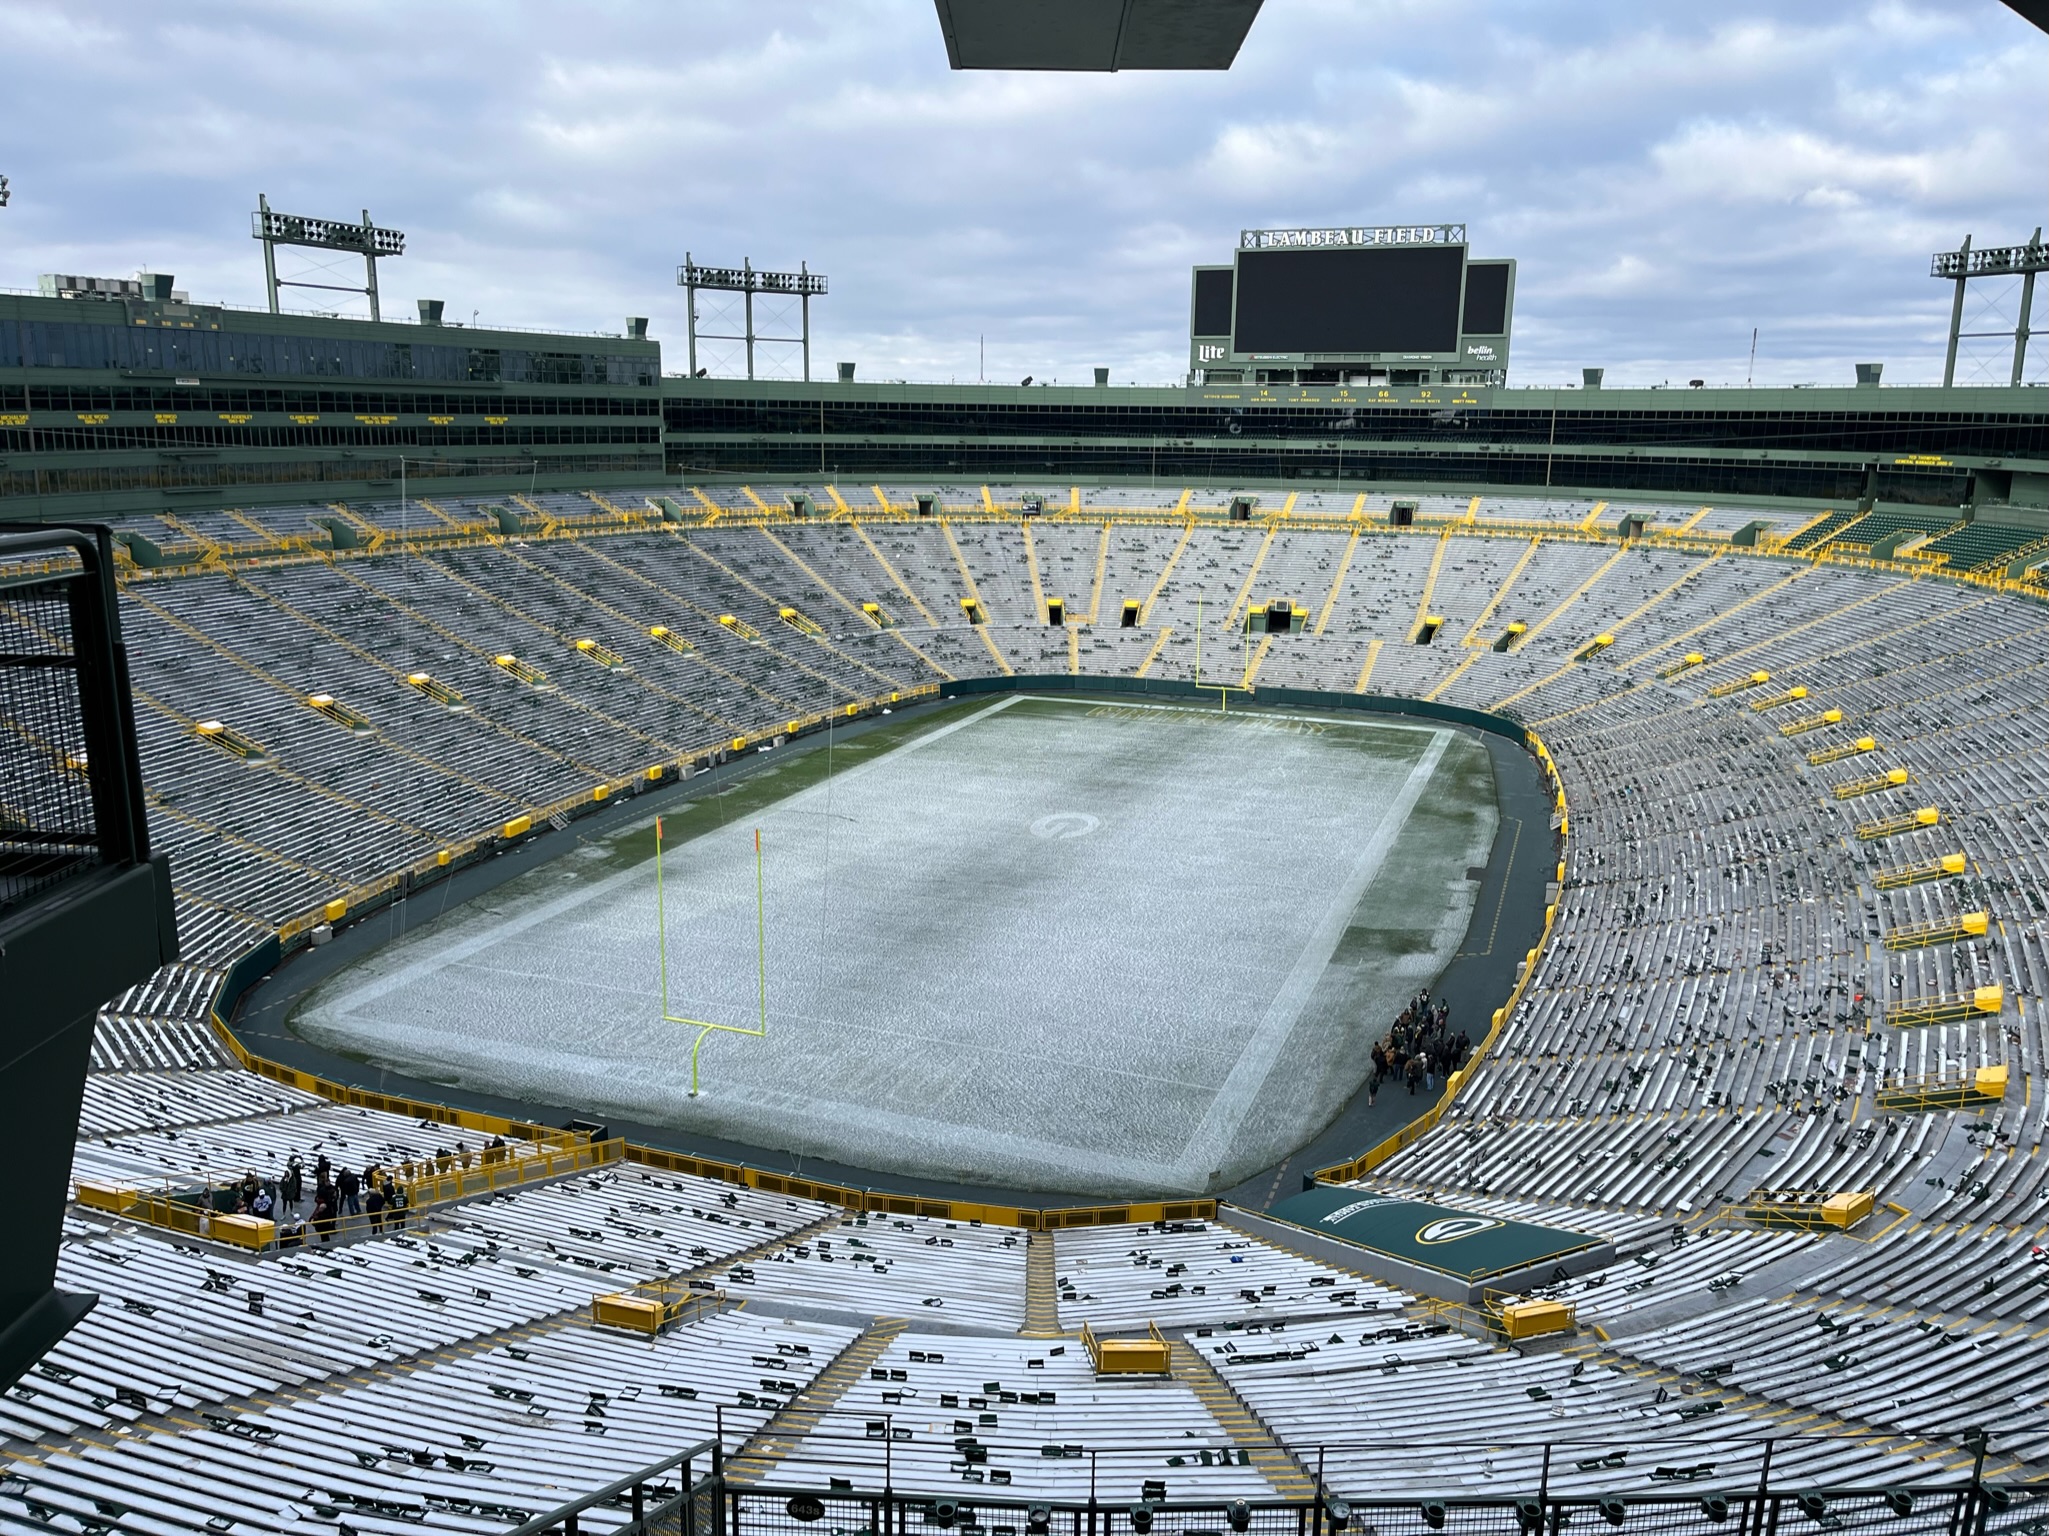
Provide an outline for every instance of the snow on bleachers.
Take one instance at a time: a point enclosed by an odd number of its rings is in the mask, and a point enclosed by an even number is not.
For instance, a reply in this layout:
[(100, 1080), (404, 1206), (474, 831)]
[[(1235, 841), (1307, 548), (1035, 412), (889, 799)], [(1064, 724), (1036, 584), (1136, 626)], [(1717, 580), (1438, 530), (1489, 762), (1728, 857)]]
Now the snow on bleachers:
[(779, 1241), (804, 1228), (839, 1215), (839, 1208), (734, 1186), (694, 1176), (660, 1173), (629, 1164), (578, 1177), (466, 1202), (436, 1217), (435, 1229), (459, 1241), (496, 1247), (585, 1271), (615, 1289), (642, 1280), (718, 1264), (762, 1243)]
[(87, 1077), (79, 1124), (80, 1136), (105, 1138), (129, 1133), (286, 1113), (327, 1103), (318, 1096), (238, 1070), (167, 1072), (95, 1072)]
[(726, 1270), (719, 1281), (737, 1298), (828, 1308), (842, 1312), (917, 1317), (924, 1324), (1009, 1329), (1022, 1325), (1024, 1308), (1026, 1243), (1020, 1233), (1006, 1228), (920, 1217), (843, 1215), (839, 1222), (761, 1260)]
[(1196, 1222), (1163, 1227), (1071, 1229), (1058, 1234), (1055, 1248), (1062, 1324), (1074, 1328), (1086, 1323), (1103, 1332), (1143, 1328), (1149, 1321), (1165, 1328), (1230, 1319), (1267, 1319), (1396, 1310), (1408, 1299), (1399, 1291), (1285, 1252), (1226, 1226)]
[[(164, 1184), (224, 1183), (254, 1171), (260, 1179), (279, 1177), (291, 1155), (302, 1157), (309, 1171), (317, 1158), (325, 1154), (335, 1166), (389, 1165), (428, 1157), (465, 1139), (463, 1132), (374, 1110), (334, 1104), (308, 1096), (294, 1096), (291, 1112), (225, 1122), (159, 1130), (143, 1129), (104, 1134), (98, 1141), (80, 1141), (73, 1158), (73, 1177), (153, 1189)], [(481, 1147), (482, 1139), (471, 1134), (467, 1139)], [(287, 1092), (266, 1086), (263, 1092)]]
[[(133, 1529), (283, 1532), (338, 1518), (363, 1530), (400, 1530), (423, 1523), (476, 1531), (506, 1528), (706, 1438), (722, 1423), (731, 1452), (846, 1348), (852, 1329), (725, 1312), (646, 1341), (567, 1321), (470, 1353), (244, 1412), (187, 1419), (194, 1426), (106, 1444), (83, 1443), (0, 1482), (0, 1523), (48, 1530), (53, 1515), (75, 1524), (107, 1520), (110, 1504)], [(625, 1512), (599, 1508), (585, 1519), (599, 1531), (623, 1521)]]
[(1574, 1301), (1582, 1325), (1598, 1324), (1614, 1330), (1617, 1320), (1650, 1308), (1703, 1300), (1739, 1290), (1757, 1271), (1810, 1247), (1817, 1240), (1806, 1233), (1733, 1231), (1701, 1231), (1677, 1243), (1646, 1245), (1636, 1254), (1609, 1267), (1535, 1290), (1533, 1295)]
[[(1531, 1358), (1426, 1330), (1386, 1292), (1211, 1229), (1064, 1229), (1054, 1249), (1065, 1325), (1195, 1327), (1191, 1342), (1299, 1455), (1326, 1444), (1570, 1433), (1635, 1439), (1626, 1477), (1711, 1461), (1732, 1486), (1756, 1474), (1735, 1436), (1775, 1429), (1789, 1409), (1952, 1443), (1967, 1412), (2012, 1455), (2049, 1456), (2032, 1414), (2046, 1292), (2031, 1245), (2049, 1194), (2049, 1164), (2033, 1156), (2049, 1103), (2024, 1081), (2049, 1043), (2031, 999), (2049, 985), (2049, 785), (2042, 610), (2009, 595), (1886, 571), (1490, 534), (1485, 523), (1577, 525), (1587, 499), (1489, 496), (1466, 534), (1467, 495), (1421, 496), (1424, 535), (1387, 532), (1388, 492), (1368, 495), (1357, 540), (1344, 528), (1356, 491), (1298, 496), (1304, 527), (1039, 524), (1039, 582), (1075, 612), (1101, 584), (1096, 625), (1070, 631), (1082, 671), (1188, 676), (1196, 607), (1219, 644), (1237, 591), (1331, 608), (1326, 633), (1275, 637), (1259, 682), (1418, 695), (1515, 713), (1540, 729), (1561, 771), (1574, 821), (1552, 940), (1503, 1035), (1438, 1128), (1375, 1173), (1376, 1184), (1604, 1234), (1624, 1249), (1617, 1266), (1555, 1287), (1631, 1356), (1676, 1371), (1732, 1360), (1723, 1408), (1579, 1344)], [(725, 1402), (733, 1440), (837, 1354), (853, 1329), (753, 1315), (892, 1317), (959, 1332), (891, 1345), (893, 1379), (860, 1387), (801, 1449), (821, 1475), (867, 1475), (871, 1415), (912, 1430), (910, 1466), (954, 1492), (968, 1467), (1013, 1470), (1017, 1489), (1067, 1490), (1085, 1462), (1041, 1447), (1146, 1436), (1116, 1477), (1166, 1476), (1174, 1494), (1258, 1488), (1183, 1387), (1092, 1381), (1076, 1343), (967, 1337), (1022, 1324), (1026, 1246), (1008, 1230), (877, 1217), (627, 1167), (442, 1212), (404, 1234), (247, 1261), (112, 1227), (74, 1228), (58, 1279), (104, 1300), (0, 1412), (6, 1432), (53, 1455), (0, 1488), (0, 1523), (63, 1530), (106, 1517), (94, 1498), (139, 1510), (122, 1529), (291, 1528), (362, 1496), (481, 1528), (670, 1451)], [(457, 1132), (319, 1103), (234, 1071), (202, 1022), (221, 968), (307, 905), (475, 829), (642, 767), (696, 729), (724, 737), (940, 674), (1065, 668), (1069, 636), (1039, 625), (1019, 529), (961, 519), (952, 549), (937, 523), (694, 528), (259, 568), (134, 583), (127, 622), (157, 843), (175, 855), (188, 957), (107, 1008), (96, 1034), (79, 1175), (151, 1184), (274, 1172), (289, 1152), (359, 1165), (450, 1146)], [(1917, 1214), (1868, 1245), (1784, 1233), (1672, 1231), (1757, 1187), (1867, 1188)], [(598, 1291), (681, 1273), (751, 1304), (648, 1345), (568, 1322)], [(1879, 1111), (1881, 1081), (1999, 1063), (2019, 1078), (2005, 1104), (1963, 1113)], [(1914, 777), (1911, 795), (1839, 804), (1806, 748), (1868, 732)], [(1706, 690), (1756, 668), (1846, 714), (1842, 730), (1788, 741), (1778, 714)], [(1908, 1032), (1875, 1022), (1887, 1001), (2004, 984), (2003, 1015)], [(1816, 1480), (1914, 1470), (1884, 1445), (1784, 1449), (1776, 1474)], [(1329, 1480), (1343, 1491), (1456, 1492), (1441, 1460), (1387, 1482), (1385, 1453), (1332, 1453)], [(1983, 941), (1888, 953), (1878, 943), (1900, 927), (1979, 908), (1996, 919)], [(233, 771), (189, 730), (202, 713), (253, 723), (276, 762)], [(966, 1464), (924, 1389), (960, 1368), (968, 1432), (1016, 1457)], [(1941, 804), (1938, 830), (1866, 847), (1853, 829), (1874, 805)], [(1876, 893), (1874, 872), (1959, 847), (1972, 861), (1965, 879)], [(1531, 1465), (1502, 1453), (1457, 1464), (1460, 1486), (1524, 1492)], [(303, 709), (310, 689), (362, 706), (378, 732), (355, 738)], [(1181, 487), (1095, 488), (1084, 505), (1170, 511)], [(1804, 514), (1714, 507), (1690, 531), (1726, 535), (1759, 516), (1786, 534)], [(311, 504), (246, 514), (274, 534), (323, 541)], [(441, 710), (402, 684), (415, 665), (454, 682), (470, 708)], [(195, 513), (160, 527), (165, 540), (228, 539), (241, 520)], [(1640, 504), (1668, 534), (1702, 509), (1626, 501), (1601, 509), (1597, 532)], [(553, 688), (526, 689), (491, 662), (500, 648), (537, 657)], [(1407, 643), (1429, 582), (1452, 645)], [(78, 1438), (174, 1409), (187, 1423), (102, 1444)], [(1554, 1488), (1614, 1482), (1606, 1450), (1554, 1474)], [(1510, 619), (1537, 625), (1571, 599), (1558, 621), (1505, 653), (1484, 648)], [(589, 666), (565, 638), (591, 633), (625, 655), (622, 669)], [(993, 624), (963, 623), (964, 560)], [(548, 492), (551, 516), (589, 519), (590, 497)], [(1123, 604), (1159, 594), (1143, 630), (1115, 628)], [(192, 1467), (224, 1486), (204, 1503), (177, 1492)], [(953, 485), (920, 488), (979, 512), (980, 486)], [(823, 640), (778, 624), (785, 602), (826, 628)], [(874, 600), (903, 628), (873, 632), (857, 606)], [(1666, 681), (1654, 674), (1691, 650), (1708, 663)], [(651, 644), (653, 622), (691, 643), (687, 656)], [(717, 625), (726, 611), (764, 632), (750, 643)], [(1764, 1271), (1796, 1304), (1746, 1291)], [(354, 1506), (358, 1529), (406, 1520)], [(1616, 643), (1575, 666), (1594, 632)]]
[(857, 1489), (883, 1487), (886, 1446), (891, 1484), (900, 1491), (963, 1494), (964, 1485), (979, 1485), (1004, 1496), (1086, 1501), (1093, 1494), (1106, 1502), (1137, 1500), (1146, 1480), (1164, 1480), (1168, 1498), (1272, 1498), (1273, 1491), (1187, 1385), (1175, 1380), (1132, 1376), (1097, 1378), (1081, 1342), (905, 1333), (895, 1337), (834, 1410), (767, 1475), (770, 1482), (824, 1482), (829, 1474), (851, 1479)]
[[(1549, 1461), (1549, 1487), (1557, 1494), (1652, 1486), (1655, 1464), (1707, 1469), (1685, 1480), (1689, 1490), (1755, 1486), (1763, 1436), (1774, 1433), (1774, 1423), (1716, 1397), (1682, 1395), (1651, 1379), (1569, 1353), (1523, 1354), (1450, 1332), (1444, 1325), (1392, 1324), (1353, 1335), (1304, 1324), (1269, 1330), (1263, 1338), (1211, 1336), (1194, 1340), (1243, 1400), (1301, 1461), (1321, 1464), (1326, 1485), (1351, 1498), (1522, 1496), (1535, 1486), (1544, 1462), (1543, 1440), (1563, 1442)], [(1778, 1446), (1772, 1466), (1790, 1481), (1881, 1476), (1912, 1464), (1906, 1452), (1878, 1445), (1825, 1442)]]
[(1620, 1346), (1635, 1357), (1681, 1372), (1712, 1371), (1716, 1382), (1792, 1406), (1954, 1443), (1973, 1425), (1988, 1432), (2002, 1455), (2037, 1463), (2049, 1454), (2049, 1425), (2040, 1403), (2045, 1352), (2039, 1342), (2007, 1325), (1880, 1314), (1864, 1308), (1758, 1300), (1629, 1338)]

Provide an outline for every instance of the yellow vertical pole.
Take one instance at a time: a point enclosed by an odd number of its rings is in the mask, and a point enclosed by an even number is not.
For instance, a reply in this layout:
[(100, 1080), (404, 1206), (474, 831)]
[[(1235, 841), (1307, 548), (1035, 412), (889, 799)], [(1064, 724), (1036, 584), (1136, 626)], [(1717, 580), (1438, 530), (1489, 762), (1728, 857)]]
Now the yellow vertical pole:
[(660, 971), (660, 994), (662, 1015), (666, 1019), (669, 1013), (666, 988), (666, 929), (662, 879), (662, 818), (658, 815), (655, 820), (656, 867), (658, 900), (657, 906), (658, 920), (658, 963)]
[(754, 830), (754, 842), (757, 870), (757, 943), (760, 1026), (762, 1034), (766, 1035), (765, 930), (765, 909), (763, 895), (760, 828)]

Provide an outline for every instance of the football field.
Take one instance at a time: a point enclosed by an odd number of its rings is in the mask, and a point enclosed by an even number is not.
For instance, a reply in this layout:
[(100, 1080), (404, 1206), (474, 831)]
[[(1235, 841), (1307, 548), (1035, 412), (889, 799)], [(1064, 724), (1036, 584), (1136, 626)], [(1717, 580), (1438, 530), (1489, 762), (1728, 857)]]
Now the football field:
[(665, 812), (664, 877), (670, 1013), (753, 1028), (759, 1018), (754, 830), (761, 830), (768, 1034), (711, 1034), (702, 1046), (702, 1093), (688, 1096), (692, 1029), (661, 1020), (651, 818), (496, 889), (353, 964), (312, 994), (292, 1023), (315, 1043), (432, 1080), (871, 1167), (960, 1181), (1116, 1197), (1214, 1191), (1271, 1164), (1320, 1129), (1364, 1078), (1369, 1043), (1460, 946), (1497, 822), (1487, 749), (1470, 735), (1420, 722), (1017, 696), (920, 714), (838, 749), (763, 759), (764, 772)]

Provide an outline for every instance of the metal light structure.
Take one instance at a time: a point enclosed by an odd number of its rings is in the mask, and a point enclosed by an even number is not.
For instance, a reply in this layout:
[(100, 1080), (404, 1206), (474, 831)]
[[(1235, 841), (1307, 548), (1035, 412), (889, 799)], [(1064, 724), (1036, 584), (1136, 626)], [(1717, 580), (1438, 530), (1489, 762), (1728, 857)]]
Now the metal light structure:
[[(2049, 269), (2049, 246), (2044, 246), (2042, 229), (2039, 225), (2027, 245), (1973, 249), (1968, 234), (1959, 250), (1935, 254), (1931, 260), (1931, 276), (1955, 282), (1943, 380), (1944, 387), (1952, 387), (1960, 339), (2013, 339), (2014, 347), (2009, 384), (2017, 386), (2021, 383), (2028, 339), (2036, 273)], [(2017, 276), (2023, 280), (2018, 314), (2014, 330), (1971, 333), (1961, 332), (1968, 281), (1976, 278)]]
[[(805, 263), (795, 272), (756, 271), (745, 258), (740, 268), (700, 266), (687, 251), (685, 261), (678, 269), (677, 283), (686, 288), (688, 371), (693, 378), (697, 374), (696, 343), (700, 334), (711, 340), (743, 341), (746, 349), (747, 378), (755, 378), (755, 343), (801, 344), (803, 351), (802, 378), (809, 383), (810, 342), (808, 312), (809, 298), (827, 293), (827, 280), (822, 274), (810, 274)], [(744, 297), (744, 321), (742, 335), (698, 332), (694, 297), (699, 290), (743, 293)], [(798, 297), (801, 309), (801, 337), (761, 336), (754, 330), (753, 299), (756, 293)]]
[[(287, 286), (366, 294), (373, 322), (381, 319), (376, 263), (379, 258), (403, 255), (406, 235), (401, 231), (376, 226), (365, 208), (360, 224), (277, 213), (270, 209), (265, 195), (259, 194), (259, 208), (252, 216), (252, 237), (263, 243), (269, 311), (279, 313), (278, 290)], [(366, 285), (362, 287), (279, 279), (276, 269), (275, 248), (282, 245), (361, 254), (366, 262)]]
[(9, 200), (9, 178), (4, 174), (0, 174), (0, 207), (5, 207)]

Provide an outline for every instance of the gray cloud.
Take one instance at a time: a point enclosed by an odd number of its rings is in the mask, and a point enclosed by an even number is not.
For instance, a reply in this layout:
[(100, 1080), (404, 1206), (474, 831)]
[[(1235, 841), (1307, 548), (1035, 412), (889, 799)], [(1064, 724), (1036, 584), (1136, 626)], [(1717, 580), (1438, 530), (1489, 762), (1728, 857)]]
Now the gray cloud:
[(988, 335), (989, 374), (1169, 380), (1184, 367), (1188, 265), (1225, 258), (1241, 226), (1466, 219), (1478, 253), (1519, 257), (1517, 380), (1547, 382), (1601, 362), (1617, 381), (1742, 380), (1753, 325), (1761, 380), (1846, 379), (1851, 359), (1886, 360), (1889, 380), (1936, 374), (1949, 291), (1926, 275), (1926, 256), (1972, 230), (1983, 244), (2021, 239), (2041, 221), (2049, 42), (1993, 0), (1735, 0), (1713, 7), (1627, 0), (1271, 0), (1228, 76), (951, 74), (927, 0), (685, 0), (685, 4), (196, 4), (176, 8), (0, 3), (0, 140), (16, 198), (0, 219), (0, 282), (26, 288), (40, 271), (174, 270), (195, 297), (261, 303), (260, 257), (245, 228), (258, 190), (288, 210), (349, 217), (362, 207), (410, 232), (409, 254), (386, 269), (388, 296), (441, 295), (453, 318), (615, 331), (623, 313), (650, 314), (672, 369), (683, 363), (678, 259), (812, 265), (834, 288), (814, 309), (818, 365), (854, 357), (867, 377), (974, 378), (977, 335)]

